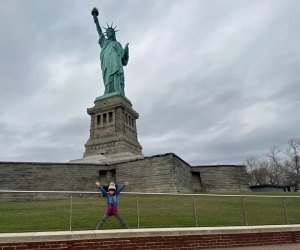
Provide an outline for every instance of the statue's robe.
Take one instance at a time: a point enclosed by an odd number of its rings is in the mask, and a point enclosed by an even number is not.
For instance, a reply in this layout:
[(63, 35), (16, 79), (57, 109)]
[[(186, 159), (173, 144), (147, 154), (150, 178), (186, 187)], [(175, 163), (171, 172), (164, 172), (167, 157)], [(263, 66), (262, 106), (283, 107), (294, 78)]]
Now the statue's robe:
[(127, 65), (129, 59), (128, 50), (123, 49), (121, 45), (118, 41), (109, 40), (101, 33), (99, 40), (99, 44), (102, 49), (100, 55), (101, 66), (103, 79), (105, 87), (105, 94), (116, 92), (124, 96), (125, 96), (124, 89), (124, 80), (125, 82), (124, 75), (123, 66)]

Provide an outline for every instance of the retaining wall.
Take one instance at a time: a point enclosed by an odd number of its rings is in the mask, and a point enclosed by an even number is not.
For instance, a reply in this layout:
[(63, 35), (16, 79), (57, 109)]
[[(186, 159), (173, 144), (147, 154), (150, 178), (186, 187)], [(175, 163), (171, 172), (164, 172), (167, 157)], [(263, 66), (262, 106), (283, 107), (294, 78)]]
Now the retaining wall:
[(19, 249), (94, 249), (111, 250), (116, 249), (120, 250), (141, 249), (159, 249), (164, 250), (177, 249), (193, 250), (211, 248), (233, 247), (244, 246), (255, 246), (281, 244), (285, 244), (300, 243), (300, 225), (295, 225), (291, 226), (268, 226), (234, 227), (210, 228), (190, 228), (156, 229), (135, 229), (119, 230), (56, 232), (29, 233), (9, 234), (0, 234), (0, 250)]

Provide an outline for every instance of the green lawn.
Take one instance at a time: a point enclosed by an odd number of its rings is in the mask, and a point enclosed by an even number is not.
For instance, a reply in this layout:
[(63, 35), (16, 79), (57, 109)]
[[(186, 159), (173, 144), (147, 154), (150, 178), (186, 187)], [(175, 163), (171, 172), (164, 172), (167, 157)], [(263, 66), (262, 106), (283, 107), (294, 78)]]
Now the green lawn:
[[(119, 206), (122, 216), (129, 225), (130, 228), (138, 228), (138, 220), (140, 228), (159, 227), (191, 227), (196, 225), (196, 219), (198, 226), (225, 226), (244, 225), (244, 220), (241, 197), (224, 197), (196, 196), (194, 201), (192, 196), (143, 195), (138, 195), (138, 210), (137, 207), (137, 200), (135, 195), (121, 194), (119, 201)], [(95, 228), (105, 209), (105, 198), (95, 195), (81, 196), (73, 197), (72, 204), (69, 198), (57, 200), (35, 201), (9, 201), (8, 199), (2, 198), (0, 202), (0, 232), (52, 231), (57, 230), (70, 230), (70, 220), (72, 230), (86, 230)], [(281, 224), (286, 224), (286, 219), (283, 207), (282, 198), (248, 197), (244, 197), (244, 202), (246, 217), (248, 225)], [(300, 215), (299, 211), (300, 203), (300, 196), (297, 198), (285, 198), (286, 211), (289, 224), (295, 224), (300, 223)], [(120, 226), (115, 218), (110, 218), (105, 225), (105, 228), (120, 228)], [(294, 193), (267, 193), (267, 195), (300, 195)], [(249, 193), (251, 194), (266, 195), (266, 193)], [(193, 205), (195, 201), (195, 210)]]

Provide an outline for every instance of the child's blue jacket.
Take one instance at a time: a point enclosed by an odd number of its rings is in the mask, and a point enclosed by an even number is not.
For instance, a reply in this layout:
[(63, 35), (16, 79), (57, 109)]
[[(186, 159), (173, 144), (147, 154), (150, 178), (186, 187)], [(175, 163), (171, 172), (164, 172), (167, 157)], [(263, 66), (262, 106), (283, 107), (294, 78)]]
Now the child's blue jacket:
[(111, 205), (117, 205), (118, 200), (118, 196), (121, 191), (125, 188), (125, 184), (122, 184), (115, 192), (113, 196), (109, 195), (109, 194), (101, 185), (99, 188), (99, 192), (101, 191), (104, 197), (106, 197), (106, 201), (108, 206)]

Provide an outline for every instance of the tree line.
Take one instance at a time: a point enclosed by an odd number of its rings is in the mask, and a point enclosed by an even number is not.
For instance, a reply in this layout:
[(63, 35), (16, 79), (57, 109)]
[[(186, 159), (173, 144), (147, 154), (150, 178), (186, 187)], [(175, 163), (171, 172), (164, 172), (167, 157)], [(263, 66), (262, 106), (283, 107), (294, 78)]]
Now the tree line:
[(245, 163), (247, 171), (249, 178), (250, 185), (261, 185), (265, 184), (280, 185), (295, 185), (295, 191), (299, 191), (300, 179), (300, 138), (291, 138), (288, 143), (283, 149), (274, 144), (263, 158), (258, 158), (253, 156), (246, 159)]

